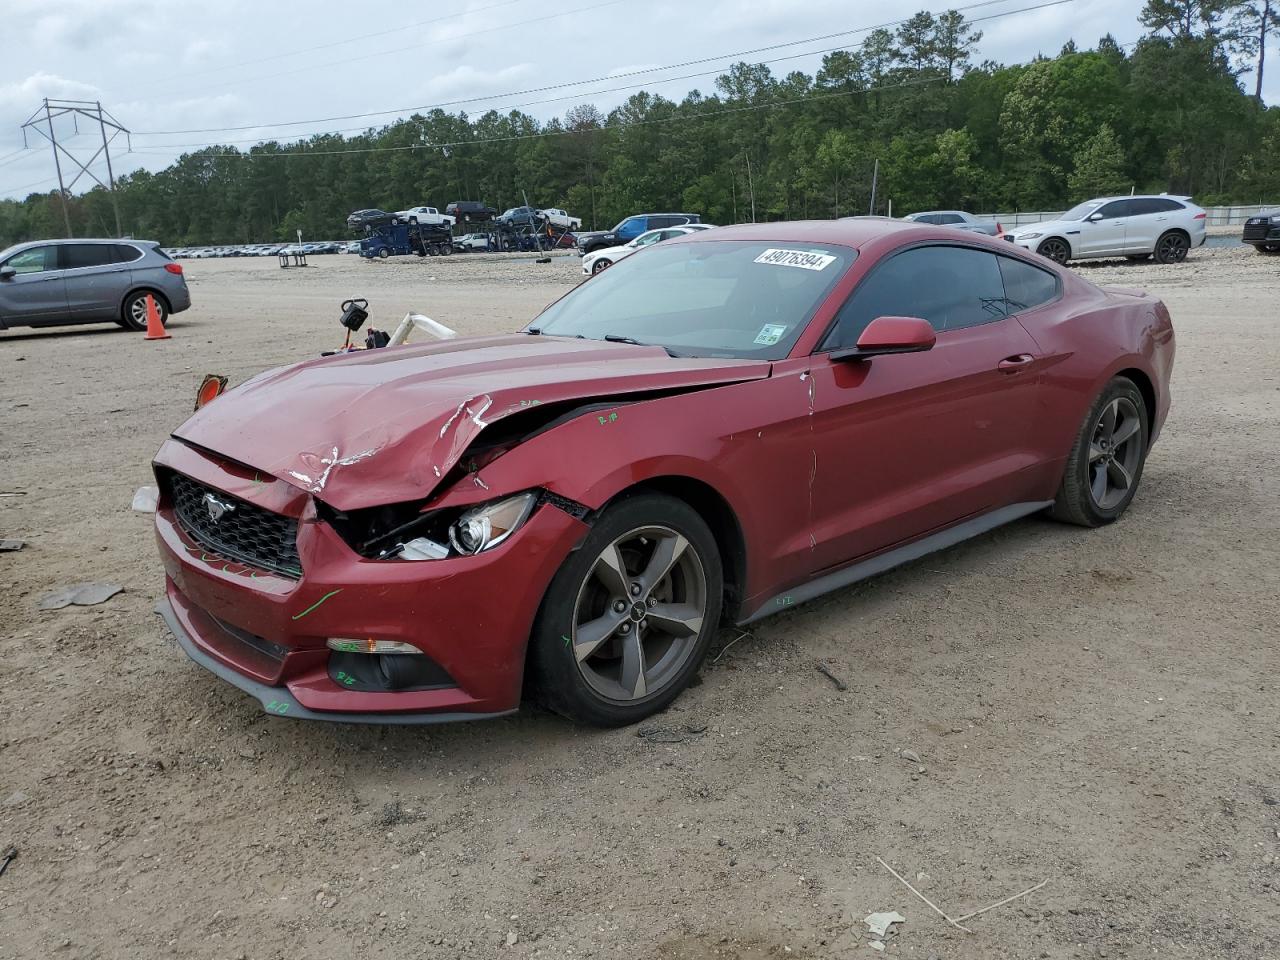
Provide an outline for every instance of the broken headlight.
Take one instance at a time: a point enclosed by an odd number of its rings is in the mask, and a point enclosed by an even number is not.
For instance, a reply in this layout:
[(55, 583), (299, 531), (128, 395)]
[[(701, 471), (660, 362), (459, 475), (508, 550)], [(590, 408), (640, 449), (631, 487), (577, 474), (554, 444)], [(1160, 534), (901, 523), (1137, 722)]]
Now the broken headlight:
[(536, 503), (536, 495), (530, 491), (467, 510), (448, 527), (449, 544), (460, 554), (473, 555), (498, 545), (526, 521)]

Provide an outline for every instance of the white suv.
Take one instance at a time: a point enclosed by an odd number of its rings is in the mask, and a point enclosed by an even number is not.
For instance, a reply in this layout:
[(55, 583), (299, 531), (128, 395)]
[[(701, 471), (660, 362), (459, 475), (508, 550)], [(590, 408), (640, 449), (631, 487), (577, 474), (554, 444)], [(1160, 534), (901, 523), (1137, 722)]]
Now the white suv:
[(1005, 233), (1005, 238), (1024, 248), (1038, 253), (1060, 264), (1071, 260), (1123, 256), (1133, 260), (1142, 260), (1154, 254), (1159, 263), (1176, 263), (1184, 260), (1189, 249), (1202, 245), (1206, 238), (1206, 212), (1185, 197), (1161, 195), (1099, 198), (1081, 203), (1055, 220), (1032, 224)]

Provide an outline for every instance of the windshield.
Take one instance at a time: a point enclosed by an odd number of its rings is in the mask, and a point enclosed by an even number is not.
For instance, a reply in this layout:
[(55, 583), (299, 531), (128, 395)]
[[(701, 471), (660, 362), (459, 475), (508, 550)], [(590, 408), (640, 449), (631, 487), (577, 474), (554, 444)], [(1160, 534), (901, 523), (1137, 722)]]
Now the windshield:
[(1082, 220), (1106, 201), (1103, 200), (1091, 200), (1082, 203), (1072, 208), (1061, 216), (1061, 220)]
[(662, 346), (675, 356), (774, 359), (785, 357), (825, 297), (856, 258), (856, 251), (840, 245), (719, 240), (693, 243), (661, 243), (642, 250), (589, 279), (545, 310), (528, 328), (544, 335), (627, 340)]

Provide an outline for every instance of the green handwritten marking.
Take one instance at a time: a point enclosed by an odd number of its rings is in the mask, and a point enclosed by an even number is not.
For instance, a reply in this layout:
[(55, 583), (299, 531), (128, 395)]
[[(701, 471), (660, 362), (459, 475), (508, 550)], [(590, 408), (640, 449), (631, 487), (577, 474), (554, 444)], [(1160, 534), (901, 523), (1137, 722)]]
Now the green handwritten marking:
[(296, 621), (311, 613), (328, 599), (337, 593), (341, 592), (342, 588), (338, 588), (326, 594), (309, 607), (296, 615), (292, 616), (292, 620)]
[(795, 602), (791, 596), (777, 597), (775, 603), (779, 606), (787, 606), (791, 605)]
[[(331, 646), (341, 652), (350, 652), (359, 653), (363, 652), (363, 647), (359, 642), (351, 641), (332, 642)], [(339, 676), (343, 676), (340, 672)]]
[(263, 484), (264, 482), (259, 477), (258, 471), (256, 472), (252, 482), (256, 484)]
[(353, 676), (341, 671), (337, 672), (337, 680), (343, 684), (349, 686), (354, 685), (357, 679)]
[(211, 558), (207, 554), (201, 553), (201, 560), (205, 562), (216, 562), (218, 558), (215, 557)]
[(570, 637), (566, 636), (561, 636), (565, 643), (565, 646), (568, 647), (571, 645), (571, 641)]
[(258, 575), (254, 572), (250, 572), (249, 575), (251, 579), (259, 579)]
[(230, 565), (224, 563), (221, 569), (223, 573), (224, 572), (228, 572), (229, 566)]
[(269, 712), (282, 715), (288, 712), (290, 705), (288, 702), (273, 700), (266, 704), (265, 709)]
[(619, 414), (615, 411), (607, 416), (598, 416), (597, 418), (600, 425), (606, 425), (607, 423), (616, 422), (619, 418)]

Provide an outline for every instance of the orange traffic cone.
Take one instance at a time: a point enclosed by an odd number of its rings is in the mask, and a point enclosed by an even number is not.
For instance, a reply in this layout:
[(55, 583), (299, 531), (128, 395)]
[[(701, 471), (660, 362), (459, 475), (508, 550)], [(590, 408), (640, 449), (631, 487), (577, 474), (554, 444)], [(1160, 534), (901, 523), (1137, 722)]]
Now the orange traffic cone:
[(146, 295), (146, 306), (147, 328), (144, 340), (151, 340), (166, 339), (170, 337), (161, 322), (154, 298), (150, 293)]

